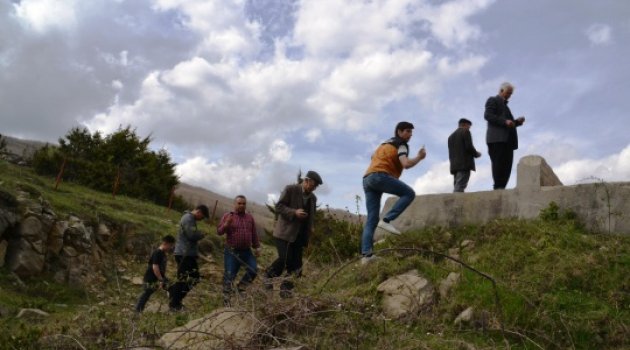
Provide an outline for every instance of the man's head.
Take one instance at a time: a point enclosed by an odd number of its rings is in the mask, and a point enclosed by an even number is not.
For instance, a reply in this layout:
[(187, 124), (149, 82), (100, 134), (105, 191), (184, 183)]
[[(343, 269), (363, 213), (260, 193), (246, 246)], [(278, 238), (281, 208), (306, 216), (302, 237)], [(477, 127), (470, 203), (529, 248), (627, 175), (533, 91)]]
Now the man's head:
[(458, 126), (461, 128), (470, 129), (471, 125), (472, 127), (472, 122), (469, 120), (465, 118), (461, 118), (458, 123)]
[(508, 82), (505, 82), (501, 84), (499, 92), (499, 95), (505, 99), (506, 101), (509, 100), (509, 99), (512, 94), (514, 90), (514, 86), (512, 84)]
[(194, 209), (192, 213), (194, 216), (196, 220), (208, 219), (209, 217), (209, 210), (207, 206), (202, 204), (200, 205), (199, 205)]
[(247, 198), (243, 195), (239, 195), (235, 197), (234, 202), (234, 212), (241, 214), (241, 213), (245, 213), (247, 202)]
[(412, 131), (414, 128), (413, 124), (405, 121), (401, 122), (400, 122), (396, 125), (395, 132), (395, 136), (401, 138), (407, 142), (409, 141), (412, 135)]
[(163, 251), (172, 251), (174, 247), (175, 243), (175, 238), (171, 235), (167, 235), (163, 237), (161, 243), (161, 247)]
[(306, 193), (310, 193), (314, 191), (318, 186), (323, 184), (321, 177), (317, 172), (313, 171), (308, 171), (302, 183), (303, 188)]

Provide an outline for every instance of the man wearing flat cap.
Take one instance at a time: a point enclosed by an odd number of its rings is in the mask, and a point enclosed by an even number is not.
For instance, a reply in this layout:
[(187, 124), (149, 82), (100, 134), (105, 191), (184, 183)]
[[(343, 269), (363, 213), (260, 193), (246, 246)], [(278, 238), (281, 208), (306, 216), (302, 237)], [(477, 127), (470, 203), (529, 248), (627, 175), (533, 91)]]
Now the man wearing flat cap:
[[(313, 232), (317, 198), (313, 192), (323, 182), (319, 174), (314, 171), (308, 171), (305, 177), (301, 183), (286, 186), (275, 206), (276, 214), (278, 218), (273, 233), (277, 251), (279, 257), (267, 268), (265, 285), (268, 289), (272, 289), (271, 278), (280, 277), (286, 269), (287, 274), (296, 277), (301, 276), (303, 250), (308, 244), (309, 237)], [(285, 297), (290, 295), (293, 285), (291, 281), (285, 280), (280, 284), (281, 296)]]
[(477, 151), (473, 144), (472, 138), (470, 130), (472, 123), (470, 120), (463, 118), (458, 121), (458, 128), (448, 137), (448, 144), (450, 167), (450, 171), (454, 178), (454, 192), (463, 192), (468, 184), (471, 172), (476, 170), (474, 158), (480, 157), (481, 153)]

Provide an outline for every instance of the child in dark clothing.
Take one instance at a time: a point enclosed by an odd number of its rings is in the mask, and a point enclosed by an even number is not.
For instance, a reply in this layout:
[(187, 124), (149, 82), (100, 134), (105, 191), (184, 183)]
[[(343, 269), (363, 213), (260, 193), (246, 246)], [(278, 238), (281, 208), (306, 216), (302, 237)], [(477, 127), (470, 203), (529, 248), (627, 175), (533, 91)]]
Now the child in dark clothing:
[(141, 313), (144, 309), (145, 305), (152, 294), (160, 288), (166, 289), (168, 280), (165, 275), (167, 260), (166, 254), (173, 250), (175, 243), (175, 237), (168, 235), (163, 238), (159, 247), (152, 254), (148, 262), (148, 266), (143, 279), (144, 285), (144, 291), (137, 303), (136, 308), (136, 312)]

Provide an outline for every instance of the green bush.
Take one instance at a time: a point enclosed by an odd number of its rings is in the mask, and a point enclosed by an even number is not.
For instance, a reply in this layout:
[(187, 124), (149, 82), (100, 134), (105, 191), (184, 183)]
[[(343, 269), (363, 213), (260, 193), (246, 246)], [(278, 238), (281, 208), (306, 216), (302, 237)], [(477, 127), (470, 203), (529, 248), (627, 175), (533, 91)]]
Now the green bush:
[[(175, 174), (175, 164), (171, 160), (170, 156), (165, 150), (153, 151), (149, 149), (151, 137), (141, 138), (129, 126), (120, 129), (113, 133), (104, 137), (98, 132), (91, 134), (87, 129), (73, 128), (65, 136), (59, 140), (59, 147), (47, 145), (33, 154), (32, 164), (36, 172), (43, 175), (57, 176), (63, 165), (63, 180), (77, 183), (100, 191), (113, 193), (146, 200), (162, 205), (168, 205), (171, 189), (180, 182)], [(180, 209), (187, 206), (181, 197), (173, 200), (175, 209)]]

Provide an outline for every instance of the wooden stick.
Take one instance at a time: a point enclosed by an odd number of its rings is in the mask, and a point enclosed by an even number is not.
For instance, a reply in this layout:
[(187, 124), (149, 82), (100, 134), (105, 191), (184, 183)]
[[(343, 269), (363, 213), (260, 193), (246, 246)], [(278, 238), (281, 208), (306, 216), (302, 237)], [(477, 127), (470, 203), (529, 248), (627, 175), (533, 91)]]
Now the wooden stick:
[(210, 222), (214, 222), (215, 218), (216, 211), (218, 203), (218, 198), (215, 202), (215, 203), (212, 213), (211, 217)]
[(117, 175), (113, 186), (113, 190), (112, 194), (114, 198), (115, 198), (117, 191), (119, 187), (120, 177), (120, 166), (118, 166), (117, 169)]
[(170, 192), (169, 197), (168, 204), (166, 212), (170, 211), (171, 210), (174, 197), (175, 189), (176, 186), (173, 186)]
[(62, 179), (63, 173), (64, 173), (67, 160), (67, 156), (66, 158), (65, 156), (59, 172), (56, 178), (55, 186), (54, 189), (57, 190), (60, 183)]

